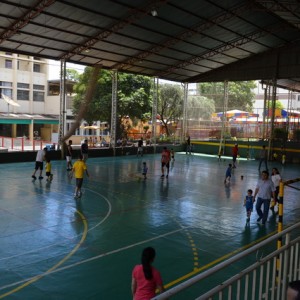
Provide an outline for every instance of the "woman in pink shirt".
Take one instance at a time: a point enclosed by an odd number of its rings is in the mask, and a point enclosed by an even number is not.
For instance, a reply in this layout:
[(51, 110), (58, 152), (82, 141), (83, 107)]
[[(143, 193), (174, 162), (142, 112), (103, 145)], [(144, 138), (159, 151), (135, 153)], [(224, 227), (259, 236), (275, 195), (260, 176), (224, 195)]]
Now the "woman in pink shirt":
[(132, 282), (131, 286), (133, 298), (135, 300), (149, 300), (156, 295), (155, 291), (158, 290), (161, 292), (164, 290), (162, 280), (159, 271), (152, 266), (155, 256), (155, 249), (151, 247), (148, 247), (143, 250), (141, 259), (142, 263), (141, 265), (136, 265), (133, 270), (132, 275)]

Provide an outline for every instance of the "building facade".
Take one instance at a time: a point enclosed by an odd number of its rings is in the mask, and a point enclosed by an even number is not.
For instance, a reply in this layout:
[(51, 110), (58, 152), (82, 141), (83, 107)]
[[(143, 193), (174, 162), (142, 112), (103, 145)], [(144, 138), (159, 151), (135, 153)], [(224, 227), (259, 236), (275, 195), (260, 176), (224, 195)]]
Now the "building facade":
[[(48, 86), (47, 82), (48, 76), (48, 60), (36, 57), (5, 52), (0, 52), (0, 136), (5, 136), (16, 137), (25, 136), (30, 139), (37, 138), (51, 141), (51, 134), (58, 131), (59, 107), (59, 101), (53, 101), (48, 96)], [(9, 97), (13, 102), (8, 103), (3, 99)]]

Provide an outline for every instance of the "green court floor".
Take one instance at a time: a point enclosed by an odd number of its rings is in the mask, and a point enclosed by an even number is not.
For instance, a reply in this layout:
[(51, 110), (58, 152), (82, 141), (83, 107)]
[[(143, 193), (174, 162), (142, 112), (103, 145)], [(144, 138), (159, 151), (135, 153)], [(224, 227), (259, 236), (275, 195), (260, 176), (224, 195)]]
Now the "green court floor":
[[(49, 184), (45, 179), (32, 181), (31, 176), (35, 163), (0, 164), (0, 245), (0, 299), (53, 299), (57, 300), (96, 299), (132, 299), (130, 289), (132, 267), (140, 262), (140, 254), (144, 247), (153, 246), (158, 253), (154, 264), (161, 272), (165, 286), (169, 288), (202, 271), (231, 254), (241, 251), (250, 244), (277, 230), (276, 218), (270, 214), (270, 220), (264, 228), (256, 223), (256, 211), (252, 214), (250, 227), (245, 227), (246, 213), (242, 203), (248, 188), (254, 189), (258, 178), (258, 161), (240, 161), (229, 186), (223, 185), (226, 168), (230, 160), (220, 162), (214, 157), (176, 153), (175, 157), (176, 161), (171, 166), (169, 178), (161, 179), (160, 154), (139, 157), (131, 156), (88, 159), (87, 166), (92, 177), (84, 180), (83, 196), (79, 201), (73, 198), (75, 181), (68, 179), (65, 161), (52, 161), (54, 180)], [(300, 220), (300, 203), (299, 191), (287, 188), (285, 192), (284, 213), (284, 226)], [(275, 162), (269, 166), (277, 166), (283, 178), (288, 179), (299, 177), (299, 165), (287, 165), (283, 168)], [(174, 299), (193, 299), (201, 293), (203, 286), (199, 285), (175, 297)], [(143, 160), (147, 162), (149, 169), (148, 178), (143, 181), (141, 173)]]

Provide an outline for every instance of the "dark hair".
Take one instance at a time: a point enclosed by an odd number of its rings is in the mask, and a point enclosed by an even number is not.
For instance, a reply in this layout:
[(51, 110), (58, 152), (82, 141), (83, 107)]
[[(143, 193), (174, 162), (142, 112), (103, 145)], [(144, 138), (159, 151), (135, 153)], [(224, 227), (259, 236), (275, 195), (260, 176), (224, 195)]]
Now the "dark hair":
[(227, 165), (230, 167), (232, 167), (232, 164)]
[(252, 189), (248, 189), (247, 193), (248, 192), (252, 194), (253, 192), (253, 190)]
[(50, 161), (50, 159), (48, 157), (46, 161), (47, 161), (48, 164)]
[(293, 300), (300, 300), (300, 280), (295, 281), (291, 282), (288, 285), (288, 287), (297, 292), (297, 295), (295, 299)]
[(152, 270), (151, 265), (154, 259), (156, 254), (155, 249), (151, 247), (148, 247), (143, 250), (141, 260), (143, 268), (144, 275), (147, 280), (148, 280), (152, 279), (153, 275), (152, 274)]
[(266, 170), (265, 170), (261, 172), (263, 173), (261, 174), (266, 174), (269, 178), (269, 172)]
[(83, 155), (81, 153), (79, 156), (80, 161), (81, 160), (83, 159)]
[(273, 168), (272, 171), (275, 170), (275, 174), (280, 174), (277, 168)]

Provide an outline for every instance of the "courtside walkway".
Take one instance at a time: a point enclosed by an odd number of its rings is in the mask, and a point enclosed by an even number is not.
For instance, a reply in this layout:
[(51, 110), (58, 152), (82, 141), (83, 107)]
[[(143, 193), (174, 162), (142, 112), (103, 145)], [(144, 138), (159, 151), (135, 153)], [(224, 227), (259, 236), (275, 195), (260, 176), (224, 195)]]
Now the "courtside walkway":
[[(245, 228), (246, 213), (242, 202), (248, 188), (254, 189), (258, 178), (257, 161), (240, 161), (229, 186), (224, 186), (224, 177), (229, 160), (218, 162), (217, 157), (177, 154), (168, 179), (160, 179), (160, 155), (147, 155), (142, 158), (132, 156), (89, 159), (87, 164), (92, 178), (84, 180), (84, 193), (80, 201), (73, 198), (75, 181), (68, 178), (65, 161), (53, 161), (54, 182), (48, 183), (45, 179), (32, 181), (31, 176), (35, 163), (0, 164), (0, 299), (53, 299), (57, 300), (108, 299), (116, 300), (132, 299), (130, 291), (132, 267), (139, 262), (142, 249), (147, 246), (153, 246), (157, 251), (155, 266), (160, 270), (166, 286), (170, 287), (192, 276), (269, 235), (276, 231), (276, 216), (270, 216), (270, 222), (264, 227), (255, 223), (257, 215), (253, 213), (250, 226)], [(285, 192), (284, 215), (284, 224), (288, 225), (300, 220), (299, 191), (287, 187)], [(287, 165), (283, 168), (278, 164), (272, 162), (271, 166), (278, 166), (284, 180), (299, 177), (299, 165)], [(173, 299), (194, 299), (204, 288), (201, 284), (177, 296)], [(141, 173), (143, 160), (147, 162), (149, 169), (148, 179), (143, 181)]]

